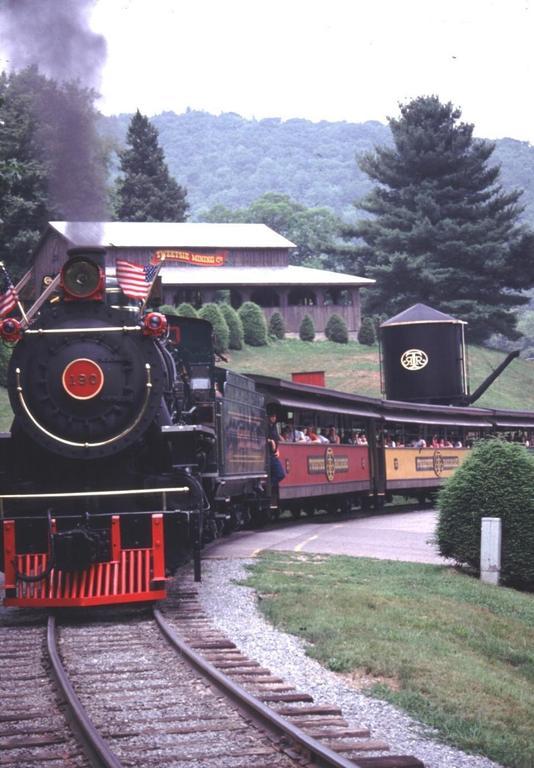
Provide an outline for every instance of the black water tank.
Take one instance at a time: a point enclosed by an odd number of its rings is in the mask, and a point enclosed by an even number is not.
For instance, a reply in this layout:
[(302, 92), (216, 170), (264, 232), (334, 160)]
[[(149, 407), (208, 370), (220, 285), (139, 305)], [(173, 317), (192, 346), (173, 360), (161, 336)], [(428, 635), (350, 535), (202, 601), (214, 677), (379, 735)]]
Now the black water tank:
[(465, 322), (433, 309), (423, 304), (417, 304), (381, 324), (380, 328), (382, 379), (386, 399), (415, 402), (443, 404), (460, 404), (466, 393), (466, 378), (464, 332)]

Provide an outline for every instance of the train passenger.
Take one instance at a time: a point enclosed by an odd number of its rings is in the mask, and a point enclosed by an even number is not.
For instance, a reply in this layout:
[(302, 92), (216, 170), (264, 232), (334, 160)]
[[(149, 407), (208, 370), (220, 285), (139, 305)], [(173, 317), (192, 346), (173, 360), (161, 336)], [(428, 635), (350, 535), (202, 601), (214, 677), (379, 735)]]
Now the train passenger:
[(321, 442), (320, 438), (319, 437), (316, 432), (314, 427), (308, 424), (305, 428), (305, 434), (308, 438), (309, 442)]
[(356, 444), (358, 445), (367, 446), (368, 442), (365, 433), (361, 432), (358, 432), (357, 435), (356, 440)]
[(295, 427), (292, 419), (288, 419), (287, 428), (289, 431), (289, 436), (285, 439), (292, 442), (305, 442), (305, 437), (303, 431)]
[(345, 430), (341, 438), (341, 444), (349, 445), (353, 445), (354, 443), (351, 432), (349, 430)]
[(294, 442), (294, 434), (292, 434), (290, 427), (286, 425), (281, 429), (280, 434), (280, 440), (284, 442)]
[(280, 440), (280, 436), (277, 425), (277, 413), (270, 413), (268, 416), (268, 421), (267, 440), (270, 464), (271, 485), (274, 497), (278, 496), (278, 485), (285, 477), (285, 471), (279, 458), (279, 452), (278, 448)]
[(413, 441), (412, 446), (413, 447), (420, 449), (428, 447), (425, 439), (421, 437), (419, 437), (419, 438)]
[(319, 442), (326, 444), (330, 443), (330, 441), (325, 433), (324, 435), (322, 429), (318, 429), (317, 432), (317, 437), (319, 438)]
[(334, 425), (330, 425), (328, 428), (327, 435), (326, 435), (330, 443), (335, 444), (339, 444), (341, 443), (341, 439), (339, 435), (337, 433), (336, 429)]

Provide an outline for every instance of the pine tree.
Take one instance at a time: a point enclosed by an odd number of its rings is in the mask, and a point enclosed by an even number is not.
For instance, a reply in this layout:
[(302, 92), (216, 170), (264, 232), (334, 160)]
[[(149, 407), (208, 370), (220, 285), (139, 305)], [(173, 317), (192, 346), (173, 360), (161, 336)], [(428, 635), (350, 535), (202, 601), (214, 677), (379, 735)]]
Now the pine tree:
[(378, 185), (358, 205), (373, 217), (361, 221), (349, 234), (362, 238), (365, 244), (356, 249), (355, 255), (366, 268), (366, 276), (377, 279), (376, 285), (369, 291), (366, 309), (368, 313), (386, 309), (390, 316), (417, 302), (423, 302), (469, 323), (468, 332), (472, 340), (483, 340), (495, 331), (512, 338), (516, 335), (513, 308), (528, 301), (519, 291), (534, 283), (533, 238), (518, 224), (520, 191), (505, 193), (499, 183), (499, 167), (487, 164), (496, 145), (473, 138), (473, 125), (460, 122), (461, 112), (449, 103), (442, 105), (436, 96), (418, 98), (400, 107), (400, 119), (389, 119), (394, 145), (380, 147), (360, 159), (360, 166)]
[(244, 340), (244, 331), (241, 319), (237, 312), (230, 304), (223, 302), (218, 305), (223, 316), (228, 326), (229, 332), (229, 349), (239, 350), (243, 348)]
[(313, 320), (310, 315), (306, 314), (303, 319), (300, 325), (299, 330), (299, 336), (302, 341), (313, 341), (315, 337), (315, 328)]
[(270, 336), (276, 339), (283, 340), (285, 337), (285, 332), (286, 332), (284, 320), (280, 312), (276, 311), (270, 316), (268, 327), (268, 332)]
[(238, 308), (238, 314), (241, 319), (243, 326), (245, 343), (251, 346), (265, 346), (267, 343), (267, 324), (262, 309), (255, 303), (250, 301), (246, 301)]
[(359, 344), (372, 346), (376, 342), (375, 329), (373, 321), (371, 317), (363, 317), (361, 325), (357, 336)]
[(120, 155), (122, 176), (117, 183), (117, 218), (121, 221), (152, 221), (181, 222), (185, 221), (188, 204), (186, 200), (186, 190), (182, 187), (170, 176), (158, 138), (158, 131), (138, 110), (131, 120), (127, 135), (127, 147)]
[(348, 331), (347, 326), (343, 318), (339, 314), (335, 313), (329, 317), (325, 327), (325, 337), (331, 341), (338, 343), (348, 343)]
[(216, 353), (223, 353), (228, 349), (229, 339), (229, 331), (228, 326), (221, 312), (218, 304), (214, 303), (207, 303), (201, 307), (198, 313), (198, 317), (211, 323), (213, 330), (214, 348)]
[(186, 302), (182, 302), (176, 309), (176, 314), (180, 316), (186, 317), (197, 318), (198, 314), (197, 310), (194, 308), (192, 304)]

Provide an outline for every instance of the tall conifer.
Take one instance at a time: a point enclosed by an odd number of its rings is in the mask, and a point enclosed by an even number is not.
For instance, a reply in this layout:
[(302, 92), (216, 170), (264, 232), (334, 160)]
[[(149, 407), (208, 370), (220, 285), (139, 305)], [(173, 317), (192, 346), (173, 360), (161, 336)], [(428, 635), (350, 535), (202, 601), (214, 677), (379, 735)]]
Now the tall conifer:
[(499, 167), (487, 164), (496, 145), (473, 137), (473, 125), (460, 122), (461, 112), (449, 103), (443, 105), (435, 95), (416, 99), (400, 107), (400, 119), (389, 119), (394, 146), (382, 146), (360, 159), (360, 167), (378, 184), (358, 205), (372, 217), (360, 221), (350, 234), (362, 238), (364, 242), (356, 251), (359, 263), (365, 265), (366, 275), (376, 279), (376, 285), (368, 293), (367, 312), (386, 311), (389, 316), (417, 302), (423, 302), (468, 322), (468, 332), (472, 340), (483, 340), (495, 331), (511, 338), (516, 336), (513, 308), (528, 301), (518, 290), (531, 286), (534, 280), (532, 237), (518, 222), (520, 191), (504, 192), (499, 182)]
[(186, 200), (186, 190), (177, 183), (170, 175), (164, 157), (163, 151), (159, 144), (157, 129), (151, 125), (148, 119), (137, 110), (130, 123), (127, 135), (127, 147), (120, 155), (120, 169), (122, 174), (117, 183), (117, 218), (121, 221), (152, 221), (181, 222), (185, 221), (188, 204)]

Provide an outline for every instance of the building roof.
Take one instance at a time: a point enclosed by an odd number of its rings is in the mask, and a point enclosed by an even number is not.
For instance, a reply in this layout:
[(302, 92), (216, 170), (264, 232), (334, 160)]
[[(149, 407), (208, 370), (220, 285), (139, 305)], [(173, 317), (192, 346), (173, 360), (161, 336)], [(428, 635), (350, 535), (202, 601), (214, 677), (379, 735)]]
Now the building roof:
[(427, 323), (453, 323), (466, 324), (465, 322), (457, 319), (449, 315), (434, 309), (422, 303), (417, 303), (404, 311), (383, 322), (380, 327), (385, 327), (404, 324)]
[(63, 236), (74, 246), (84, 246), (158, 248), (186, 247), (231, 248), (296, 248), (293, 243), (264, 224), (230, 223), (172, 223), (150, 222), (82, 222), (53, 221), (48, 224)]
[(173, 267), (162, 267), (160, 273), (163, 285), (201, 286), (216, 285), (221, 287), (242, 285), (243, 286), (283, 285), (300, 286), (329, 286), (352, 287), (374, 284), (374, 280), (351, 275), (318, 269), (290, 265), (282, 267), (205, 267), (195, 266)]

